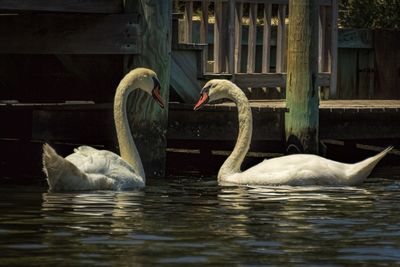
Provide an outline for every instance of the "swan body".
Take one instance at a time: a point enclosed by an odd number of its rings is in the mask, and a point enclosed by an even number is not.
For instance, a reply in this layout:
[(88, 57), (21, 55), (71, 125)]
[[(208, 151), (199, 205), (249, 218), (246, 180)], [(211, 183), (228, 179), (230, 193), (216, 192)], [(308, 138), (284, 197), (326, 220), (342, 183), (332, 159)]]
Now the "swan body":
[(128, 73), (121, 81), (116, 91), (114, 102), (114, 118), (121, 156), (109, 151), (103, 150), (98, 150), (89, 146), (81, 146), (75, 149), (72, 154), (64, 158), (58, 154), (49, 144), (43, 144), (43, 170), (47, 178), (50, 191), (104, 190), (122, 190), (138, 188), (143, 188), (145, 185), (145, 175), (141, 160), (131, 134), (126, 111), (126, 101), (129, 94), (136, 89), (141, 89), (152, 95), (163, 108), (163, 103), (160, 93), (160, 84), (156, 75), (153, 71), (143, 68), (137, 68)]
[(333, 161), (319, 156), (307, 154), (299, 154), (279, 157), (265, 160), (243, 172), (239, 169), (250, 146), (252, 131), (252, 115), (249, 102), (242, 90), (233, 83), (227, 80), (214, 79), (209, 81), (203, 88), (201, 92), (201, 97), (193, 109), (197, 110), (210, 101), (226, 98), (232, 100), (236, 105), (238, 109), (239, 131), (237, 142), (232, 152), (221, 167), (218, 174), (218, 183), (223, 184), (275, 185), (325, 185), (332, 186), (355, 185), (361, 184), (368, 176), (376, 165), (393, 147), (389, 147), (376, 155), (354, 164), (349, 164)]

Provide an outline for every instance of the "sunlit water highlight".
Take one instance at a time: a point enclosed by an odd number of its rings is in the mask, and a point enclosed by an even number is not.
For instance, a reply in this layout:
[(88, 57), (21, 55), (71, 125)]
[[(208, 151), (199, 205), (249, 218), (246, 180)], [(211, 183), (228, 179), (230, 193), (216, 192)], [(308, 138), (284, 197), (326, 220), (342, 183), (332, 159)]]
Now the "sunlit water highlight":
[(177, 178), (170, 180), (152, 181), (143, 191), (123, 192), (49, 193), (43, 187), (5, 186), (0, 190), (0, 266), (143, 266), (167, 264), (174, 266), (186, 266), (190, 264), (215, 265), (219, 264), (249, 266), (314, 265), (343, 266), (359, 264), (372, 266), (400, 264), (400, 180), (386, 179), (370, 179), (361, 187), (219, 187), (214, 181), (206, 180)]

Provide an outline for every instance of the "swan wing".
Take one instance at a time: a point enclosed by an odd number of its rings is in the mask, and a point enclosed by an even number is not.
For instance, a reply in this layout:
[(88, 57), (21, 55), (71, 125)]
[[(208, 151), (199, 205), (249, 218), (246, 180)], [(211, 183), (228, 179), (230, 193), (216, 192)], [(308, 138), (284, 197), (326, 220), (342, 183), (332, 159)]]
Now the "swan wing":
[(334, 185), (343, 184), (346, 180), (346, 171), (349, 167), (349, 164), (346, 164), (329, 160), (318, 156), (301, 154), (303, 155), (294, 155), (286, 156), (265, 160), (257, 165), (241, 173), (235, 174), (237, 177), (231, 179), (241, 180), (241, 183), (267, 185), (277, 185), (281, 184), (290, 185)]
[(98, 150), (87, 146), (83, 146), (76, 149), (74, 153), (65, 158), (76, 166), (92, 180), (104, 179), (106, 178), (112, 180), (113, 186), (117, 189), (122, 189), (142, 187), (144, 186), (144, 180), (138, 175), (137, 175), (132, 167), (118, 155), (112, 152), (104, 150)]

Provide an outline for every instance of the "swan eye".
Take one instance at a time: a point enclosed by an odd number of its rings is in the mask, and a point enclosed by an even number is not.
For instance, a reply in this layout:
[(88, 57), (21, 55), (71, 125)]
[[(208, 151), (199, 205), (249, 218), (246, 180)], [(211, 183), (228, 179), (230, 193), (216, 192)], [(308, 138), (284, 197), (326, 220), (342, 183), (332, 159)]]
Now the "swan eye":
[(208, 93), (210, 89), (212, 86), (213, 85), (209, 85), (207, 86), (202, 88), (201, 92), (200, 93), (200, 94), (207, 93)]

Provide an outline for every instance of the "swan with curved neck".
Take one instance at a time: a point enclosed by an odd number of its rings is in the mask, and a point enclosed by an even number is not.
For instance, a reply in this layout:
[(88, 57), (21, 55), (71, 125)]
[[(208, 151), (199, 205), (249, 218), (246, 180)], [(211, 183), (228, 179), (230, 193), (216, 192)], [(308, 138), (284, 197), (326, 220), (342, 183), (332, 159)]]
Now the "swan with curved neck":
[(116, 90), (114, 101), (114, 118), (120, 152), (121, 156), (109, 151), (96, 149), (88, 146), (81, 146), (74, 149), (74, 153), (64, 158), (57, 154), (55, 150), (48, 144), (43, 145), (43, 170), (47, 177), (48, 186), (51, 191), (84, 190), (119, 190), (135, 188), (141, 188), (145, 186), (145, 175), (141, 160), (130, 130), (126, 109), (127, 107), (127, 99), (130, 93), (135, 90), (140, 89), (151, 95), (163, 109), (164, 105), (160, 92), (160, 83), (155, 72), (145, 68), (136, 68), (127, 74), (120, 82)]
[(209, 102), (221, 99), (228, 99), (234, 102), (238, 109), (239, 131), (237, 141), (232, 152), (222, 165), (218, 173), (218, 181), (222, 184), (241, 184), (264, 185), (356, 185), (362, 183), (372, 171), (375, 166), (393, 147), (390, 147), (376, 155), (354, 164), (347, 164), (326, 159), (315, 155), (303, 154), (284, 156), (266, 160), (242, 172), (240, 169), (242, 163), (249, 149), (252, 133), (252, 114), (249, 102), (242, 90), (233, 83), (227, 80), (215, 79), (206, 83), (200, 94), (200, 98), (193, 110), (198, 110)]

